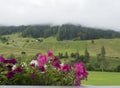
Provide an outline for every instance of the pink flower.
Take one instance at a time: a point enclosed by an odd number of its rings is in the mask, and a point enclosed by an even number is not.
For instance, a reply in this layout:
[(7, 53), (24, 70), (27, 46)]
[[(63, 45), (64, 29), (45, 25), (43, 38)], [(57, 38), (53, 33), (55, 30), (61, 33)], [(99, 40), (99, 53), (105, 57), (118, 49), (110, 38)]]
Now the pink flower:
[(74, 83), (73, 85), (76, 86), (80, 86), (80, 80), (76, 80), (75, 78)]
[(31, 63), (30, 65), (31, 67), (35, 67), (35, 63)]
[(13, 70), (15, 73), (18, 72), (23, 72), (22, 67), (23, 66), (19, 66)]
[(40, 71), (45, 72), (45, 70), (44, 66), (38, 65), (39, 70), (42, 70)]
[(31, 68), (32, 67), (34, 67), (38, 66), (38, 61), (36, 60), (32, 60), (30, 63)]
[(44, 55), (40, 54), (37, 56), (37, 60), (40, 61), (40, 59), (44, 57)]
[(80, 70), (76, 70), (75, 72), (76, 78), (77, 80), (82, 79), (83, 79), (84, 76), (83, 73), (82, 74)]
[(85, 71), (83, 73), (86, 78), (88, 77), (88, 72), (87, 72), (85, 67), (83, 67), (83, 71)]
[(80, 78), (80, 80), (84, 79), (85, 76), (87, 79), (88, 73), (85, 68), (84, 65), (85, 64), (81, 62), (79, 63), (75, 63), (74, 65), (75, 75), (77, 80), (79, 80)]
[(75, 71), (79, 70), (82, 74), (84, 72), (84, 68), (83, 70), (84, 66), (83, 65), (85, 64), (81, 62), (79, 63), (75, 63), (74, 66)]
[(9, 79), (13, 77), (14, 77), (15, 72), (14, 74), (14, 72), (9, 72), (4, 75)]
[(37, 63), (42, 66), (43, 65), (48, 61), (48, 57), (44, 55), (40, 54), (39, 54), (37, 58), (39, 62)]
[(8, 63), (16, 64), (17, 63), (16, 59), (12, 59), (8, 61), (11, 61)]
[(48, 56), (49, 57), (54, 56), (54, 54), (50, 51), (47, 52)]
[(67, 64), (61, 67), (62, 72), (63, 71), (66, 71), (68, 74), (70, 72), (70, 68), (68, 64)]
[(61, 67), (59, 63), (57, 62), (59, 61), (55, 61), (54, 63), (53, 61), (53, 66), (58, 69), (62, 68)]
[(55, 56), (54, 59), (51, 59), (52, 62), (58, 61), (58, 57)]
[(3, 62), (6, 60), (2, 57), (0, 57), (0, 62), (4, 63)]
[(82, 62), (78, 62), (80, 63), (75, 63), (74, 65), (74, 69), (75, 68), (83, 67), (84, 63)]
[(10, 72), (12, 70), (12, 66), (10, 65), (7, 66), (7, 67)]
[(8, 59), (10, 60), (5, 60), (4, 63), (15, 64), (18, 62), (14, 59)]

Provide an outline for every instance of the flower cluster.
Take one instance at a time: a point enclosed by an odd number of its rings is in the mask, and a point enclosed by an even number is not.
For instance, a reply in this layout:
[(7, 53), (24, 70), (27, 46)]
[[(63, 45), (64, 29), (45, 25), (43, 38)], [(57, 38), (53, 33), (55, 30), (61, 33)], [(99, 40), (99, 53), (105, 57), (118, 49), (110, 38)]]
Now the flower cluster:
[[(54, 55), (50, 50), (49, 52), (48, 50), (47, 55), (39, 54), (37, 58), (38, 62), (38, 67), (41, 71), (45, 72), (45, 68), (44, 65), (49, 62), (52, 64), (53, 68), (55, 68), (61, 71), (66, 71), (68, 74), (70, 72), (70, 68), (69, 64), (66, 64), (62, 66), (60, 64), (57, 57), (55, 56)], [(31, 65), (32, 65), (32, 64), (31, 63)]]
[[(80, 62), (76, 63), (72, 66), (68, 64), (60, 64), (58, 57), (57, 57), (50, 51), (48, 51), (47, 54), (48, 55), (40, 54), (37, 56), (37, 60), (32, 60), (28, 66), (26, 64), (26, 66), (22, 64), (17, 64), (17, 61), (14, 59), (6, 59), (2, 57), (0, 57), (0, 68), (2, 68), (2, 71), (5, 70), (3, 74), (4, 74), (5, 77), (9, 79), (16, 78), (17, 81), (19, 79), (15, 77), (19, 77), (15, 74), (18, 74), (23, 78), (27, 76), (27, 79), (23, 79), (25, 80), (23, 81), (21, 78), (19, 81), (20, 83), (20, 81), (25, 83), (25, 81), (26, 80), (26, 84), (30, 84), (29, 85), (33, 83), (35, 84), (48, 85), (70, 85), (70, 84), (75, 86), (79, 86), (81, 82), (81, 80), (87, 79), (88, 73), (85, 68), (84, 63)], [(26, 69), (24, 68), (28, 67)], [(29, 81), (27, 80), (28, 79), (29, 79)]]
[(80, 79), (81, 80), (85, 78), (87, 78), (88, 74), (88, 73), (85, 68), (84, 65), (85, 64), (81, 62), (79, 63), (75, 63), (74, 66), (75, 74), (75, 78), (74, 85), (80, 85), (79, 81), (80, 83)]
[[(6, 58), (0, 57), (0, 65), (3, 70), (8, 69), (6, 70), (5, 74), (4, 74), (8, 79), (13, 78), (15, 74), (21, 72), (22, 74), (23, 70), (22, 70), (22, 66), (19, 65), (18, 67), (14, 68), (15, 65), (16, 65), (17, 62), (16, 59), (5, 59)], [(14, 69), (13, 68), (14, 68)]]
[[(62, 66), (60, 64), (57, 57), (55, 56), (54, 55), (51, 51), (48, 51), (47, 54), (49, 55), (45, 55), (39, 54), (37, 60), (38, 58), (38, 67), (39, 67), (41, 71), (45, 72), (44, 64), (45, 65), (48, 61), (52, 61), (51, 62), (53, 66), (53, 68), (55, 68), (59, 70), (60, 71), (65, 71), (67, 73), (71, 73), (69, 72), (73, 69), (71, 67), (73, 66), (71, 66), (68, 64), (66, 64)], [(80, 85), (80, 81), (86, 78), (87, 80), (88, 72), (87, 73), (86, 69), (83, 62), (77, 62), (79, 63), (75, 63), (73, 67), (74, 68), (74, 76), (75, 74), (74, 83), (72, 83), (76, 86), (79, 86)]]

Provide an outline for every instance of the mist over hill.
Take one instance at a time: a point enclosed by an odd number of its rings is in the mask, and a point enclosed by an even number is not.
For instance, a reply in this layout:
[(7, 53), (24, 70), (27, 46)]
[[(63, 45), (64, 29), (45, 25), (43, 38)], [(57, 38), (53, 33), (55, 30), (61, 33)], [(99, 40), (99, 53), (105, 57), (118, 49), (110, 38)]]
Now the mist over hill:
[(39, 25), (29, 25), (13, 26), (0, 26), (0, 35), (4, 35), (16, 33), (21, 33), (21, 36), (24, 37), (30, 37), (37, 38), (41, 37), (45, 38), (53, 36), (55, 36), (58, 41), (67, 40), (88, 40), (92, 39), (107, 38), (119, 38), (120, 36), (120, 32), (115, 31), (111, 30), (102, 29), (98, 28), (85, 27), (85, 26), (70, 24), (56, 25), (43, 24)]

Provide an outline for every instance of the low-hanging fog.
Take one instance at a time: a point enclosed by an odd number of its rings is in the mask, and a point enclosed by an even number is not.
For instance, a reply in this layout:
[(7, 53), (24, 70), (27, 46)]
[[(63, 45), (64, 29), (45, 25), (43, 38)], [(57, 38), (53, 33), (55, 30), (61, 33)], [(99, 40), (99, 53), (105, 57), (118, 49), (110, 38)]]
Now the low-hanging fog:
[(66, 23), (81, 24), (86, 26), (104, 28), (108, 28), (120, 31), (120, 0), (0, 0), (0, 24), (3, 25), (20, 25), (39, 24), (62, 24)]

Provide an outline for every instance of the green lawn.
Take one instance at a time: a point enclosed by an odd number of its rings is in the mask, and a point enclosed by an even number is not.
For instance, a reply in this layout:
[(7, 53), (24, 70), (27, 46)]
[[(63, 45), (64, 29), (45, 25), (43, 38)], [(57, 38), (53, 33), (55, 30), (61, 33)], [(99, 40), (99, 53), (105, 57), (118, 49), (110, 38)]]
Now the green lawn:
[(82, 83), (87, 85), (91, 85), (102, 86), (108, 86), (106, 85), (113, 86), (111, 85), (115, 86), (113, 85), (120, 86), (120, 73), (118, 72), (89, 72), (88, 81), (83, 81)]

